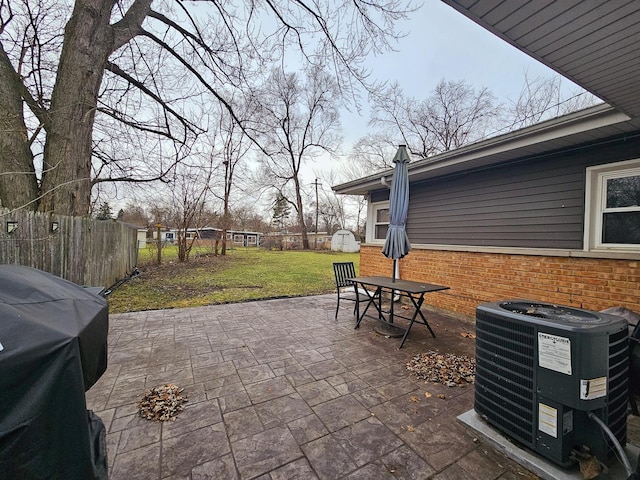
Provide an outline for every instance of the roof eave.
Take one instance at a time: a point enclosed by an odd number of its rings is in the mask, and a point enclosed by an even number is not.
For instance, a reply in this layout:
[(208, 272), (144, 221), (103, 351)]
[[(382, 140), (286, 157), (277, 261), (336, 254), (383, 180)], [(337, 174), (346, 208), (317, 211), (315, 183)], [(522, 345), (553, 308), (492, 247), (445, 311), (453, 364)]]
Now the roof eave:
[[(486, 166), (504, 161), (504, 154), (513, 151), (515, 159), (519, 150), (561, 138), (612, 125), (630, 120), (630, 117), (607, 104), (601, 104), (485, 140), (409, 164), (409, 181), (435, 177), (480, 166)], [(332, 187), (336, 194), (364, 195), (373, 190), (383, 189), (394, 171), (390, 169), (373, 175)]]

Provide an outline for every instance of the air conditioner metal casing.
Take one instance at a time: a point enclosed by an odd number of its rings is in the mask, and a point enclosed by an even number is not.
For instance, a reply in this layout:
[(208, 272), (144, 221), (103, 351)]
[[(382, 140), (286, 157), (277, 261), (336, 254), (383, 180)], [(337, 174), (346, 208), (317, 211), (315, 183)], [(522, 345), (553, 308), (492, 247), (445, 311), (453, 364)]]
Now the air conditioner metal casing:
[[(558, 464), (565, 466), (571, 465), (570, 450), (586, 444), (601, 461), (607, 460), (611, 447), (596, 423), (587, 416), (591, 411), (607, 424), (622, 445), (626, 444), (626, 419), (628, 395), (628, 324), (624, 319), (612, 315), (524, 300), (511, 300), (479, 305), (476, 310), (476, 355), (475, 410), (492, 425), (510, 437)], [(559, 311), (561, 315), (542, 318), (534, 316), (537, 311)]]

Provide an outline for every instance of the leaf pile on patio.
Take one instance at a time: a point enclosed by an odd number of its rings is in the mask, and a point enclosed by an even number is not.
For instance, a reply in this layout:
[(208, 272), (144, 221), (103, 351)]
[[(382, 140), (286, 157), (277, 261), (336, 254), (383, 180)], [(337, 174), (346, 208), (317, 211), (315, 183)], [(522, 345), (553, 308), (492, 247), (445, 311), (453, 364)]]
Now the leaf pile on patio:
[(143, 397), (137, 405), (139, 413), (145, 418), (149, 420), (160, 421), (175, 420), (178, 414), (184, 410), (184, 403), (188, 401), (186, 395), (181, 395), (185, 388), (181, 388), (174, 384), (169, 383), (152, 388), (146, 391)]
[(459, 356), (448, 353), (445, 354), (431, 351), (417, 355), (407, 363), (406, 368), (420, 379), (423, 379), (428, 382), (440, 383), (449, 387), (465, 386), (474, 382), (476, 364), (475, 359), (464, 356)]

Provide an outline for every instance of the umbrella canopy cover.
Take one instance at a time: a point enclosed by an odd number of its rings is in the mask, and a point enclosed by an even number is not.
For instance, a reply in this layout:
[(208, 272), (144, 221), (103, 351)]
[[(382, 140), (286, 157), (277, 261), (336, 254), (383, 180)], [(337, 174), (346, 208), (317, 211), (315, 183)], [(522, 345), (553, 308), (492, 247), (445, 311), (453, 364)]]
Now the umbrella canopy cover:
[(402, 258), (410, 251), (411, 247), (405, 228), (409, 202), (408, 164), (410, 159), (405, 145), (400, 145), (393, 160), (395, 164), (389, 199), (389, 209), (390, 223), (382, 253), (387, 257), (396, 260)]

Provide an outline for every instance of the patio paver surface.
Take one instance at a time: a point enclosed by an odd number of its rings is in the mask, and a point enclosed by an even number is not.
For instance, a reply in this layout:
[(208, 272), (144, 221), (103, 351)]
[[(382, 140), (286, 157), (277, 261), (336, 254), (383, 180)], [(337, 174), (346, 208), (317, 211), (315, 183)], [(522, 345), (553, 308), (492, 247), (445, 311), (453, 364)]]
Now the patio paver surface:
[[(405, 363), (419, 353), (434, 351), (474, 356), (475, 340), (460, 334), (475, 331), (472, 324), (429, 312), (428, 318), (438, 338), (432, 338), (424, 326), (415, 324), (402, 350), (398, 350), (400, 339), (385, 338), (372, 331), (373, 321), (365, 319), (356, 331), (350, 304), (344, 307), (334, 321), (336, 295), (320, 296), (110, 315), (109, 366), (102, 378), (87, 394), (87, 405), (101, 417), (106, 425), (110, 480), (205, 480), (285, 480), (472, 479), (491, 480), (532, 479), (536, 477), (483, 443), (455, 419), (473, 406), (473, 387), (451, 388), (419, 380), (406, 371)], [(184, 388), (189, 402), (174, 422), (153, 422), (138, 416), (136, 405), (147, 388), (171, 382)]]

